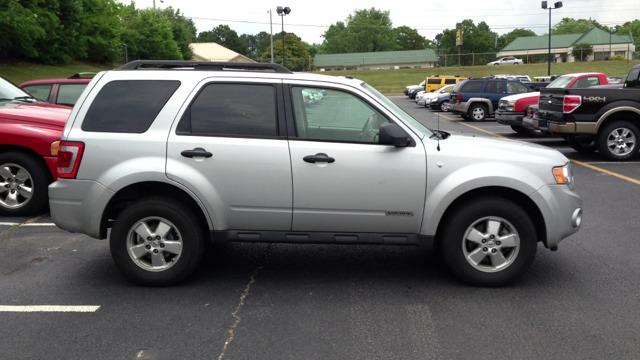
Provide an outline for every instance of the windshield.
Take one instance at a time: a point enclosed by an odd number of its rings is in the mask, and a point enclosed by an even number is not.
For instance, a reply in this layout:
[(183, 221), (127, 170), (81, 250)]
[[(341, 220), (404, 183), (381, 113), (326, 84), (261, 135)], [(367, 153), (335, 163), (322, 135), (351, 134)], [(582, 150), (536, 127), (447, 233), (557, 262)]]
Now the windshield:
[(31, 96), (8, 81), (0, 77), (0, 100), (12, 100), (17, 97)]
[(403, 121), (415, 130), (421, 138), (432, 136), (433, 132), (406, 112), (401, 108), (394, 103), (385, 96), (379, 92), (373, 87), (363, 82), (362, 87), (366, 90), (378, 100), (386, 107)]
[(546, 86), (548, 88), (565, 88), (568, 84), (573, 78), (572, 76), (561, 76), (556, 79)]

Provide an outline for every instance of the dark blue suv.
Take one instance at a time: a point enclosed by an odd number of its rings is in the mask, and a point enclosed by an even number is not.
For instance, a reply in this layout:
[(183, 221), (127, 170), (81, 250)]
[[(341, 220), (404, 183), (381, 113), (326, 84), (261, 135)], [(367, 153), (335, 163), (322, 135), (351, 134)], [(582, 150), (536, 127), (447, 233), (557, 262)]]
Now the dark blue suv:
[(475, 121), (481, 121), (494, 114), (495, 109), (497, 109), (499, 101), (502, 97), (514, 94), (530, 92), (531, 90), (520, 82), (512, 80), (491, 78), (489, 79), (483, 79), (467, 80), (460, 83), (454, 90), (451, 95), (451, 110), (455, 113), (460, 114), (463, 118)]

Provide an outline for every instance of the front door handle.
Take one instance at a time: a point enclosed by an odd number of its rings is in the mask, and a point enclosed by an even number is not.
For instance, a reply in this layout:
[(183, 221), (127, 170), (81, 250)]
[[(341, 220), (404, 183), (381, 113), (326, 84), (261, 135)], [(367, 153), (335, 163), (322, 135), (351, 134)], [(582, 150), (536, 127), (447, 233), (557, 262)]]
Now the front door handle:
[(324, 153), (318, 153), (314, 155), (308, 155), (303, 158), (304, 161), (310, 163), (323, 162), (327, 163), (331, 163), (335, 162), (335, 158), (331, 157)]
[(212, 153), (209, 152), (202, 148), (198, 147), (191, 150), (185, 150), (181, 152), (182, 156), (190, 158), (199, 157), (209, 158), (212, 157)]

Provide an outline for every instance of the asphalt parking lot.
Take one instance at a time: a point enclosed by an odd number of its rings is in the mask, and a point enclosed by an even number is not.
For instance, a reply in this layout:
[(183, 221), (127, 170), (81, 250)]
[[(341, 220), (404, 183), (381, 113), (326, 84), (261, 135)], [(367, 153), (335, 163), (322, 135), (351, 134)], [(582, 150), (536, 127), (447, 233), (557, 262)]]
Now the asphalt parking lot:
[[(582, 230), (561, 243), (557, 253), (540, 248), (530, 272), (513, 286), (495, 289), (464, 286), (451, 277), (432, 251), (410, 247), (365, 246), (228, 244), (213, 247), (196, 277), (180, 286), (165, 288), (139, 288), (126, 282), (112, 264), (107, 243), (58, 230), (47, 216), (32, 218), (0, 218), (0, 359), (202, 359), (557, 359), (637, 359), (640, 355), (640, 160), (624, 163), (605, 162), (595, 154), (587, 157), (576, 153), (557, 138), (519, 137), (508, 128), (493, 122), (467, 123), (446, 112), (440, 116), (440, 129), (482, 136), (500, 136), (552, 146), (577, 161), (574, 167), (577, 192), (583, 197), (585, 213)], [(431, 127), (437, 127), (437, 116), (401, 96), (392, 99)]]

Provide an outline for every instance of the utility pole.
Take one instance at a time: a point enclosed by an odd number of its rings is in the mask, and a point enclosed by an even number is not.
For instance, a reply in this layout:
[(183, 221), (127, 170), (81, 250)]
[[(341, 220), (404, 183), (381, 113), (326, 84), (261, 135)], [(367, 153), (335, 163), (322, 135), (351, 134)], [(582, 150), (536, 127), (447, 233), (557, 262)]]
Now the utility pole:
[[(610, 27), (608, 27), (609, 31), (609, 52), (608, 59), (606, 60), (610, 60), (612, 57), (612, 28)], [(595, 56), (594, 57), (595, 59)]]
[(269, 9), (270, 25), (270, 49), (271, 59), (271, 63), (274, 63), (274, 56), (273, 37), (273, 28), (272, 13), (272, 9)]

